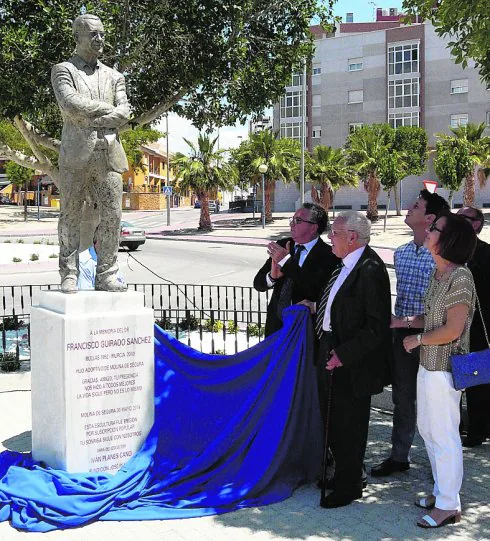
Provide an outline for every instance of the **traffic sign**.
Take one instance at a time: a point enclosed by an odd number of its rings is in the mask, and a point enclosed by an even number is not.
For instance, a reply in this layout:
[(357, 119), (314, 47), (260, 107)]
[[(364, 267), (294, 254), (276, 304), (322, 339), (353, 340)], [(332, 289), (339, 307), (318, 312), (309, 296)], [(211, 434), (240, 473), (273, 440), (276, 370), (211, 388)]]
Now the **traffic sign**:
[(173, 191), (173, 187), (171, 186), (162, 186), (162, 192), (165, 196), (169, 196), (172, 195)]

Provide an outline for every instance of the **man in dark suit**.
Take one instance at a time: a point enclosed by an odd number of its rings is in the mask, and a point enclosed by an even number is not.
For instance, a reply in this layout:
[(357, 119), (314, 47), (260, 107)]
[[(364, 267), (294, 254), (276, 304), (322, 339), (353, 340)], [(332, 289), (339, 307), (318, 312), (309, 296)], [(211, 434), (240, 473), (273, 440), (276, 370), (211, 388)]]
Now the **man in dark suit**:
[(273, 288), (272, 297), (268, 306), (265, 333), (266, 337), (282, 328), (282, 310), (286, 307), (305, 299), (312, 301), (317, 299), (323, 285), (337, 265), (339, 260), (332, 254), (332, 249), (320, 237), (327, 224), (327, 216), (323, 208), (315, 204), (305, 203), (294, 215), (290, 220), (291, 237), (274, 242), (269, 243), (268, 250), (269, 258), (254, 278), (254, 288), (259, 291), (266, 291)]
[(328, 508), (342, 507), (362, 497), (363, 464), (367, 440), (371, 400), (371, 395), (381, 393), (388, 379), (391, 350), (391, 302), (389, 277), (383, 261), (368, 245), (370, 237), (370, 223), (364, 215), (358, 212), (352, 211), (341, 214), (336, 218), (329, 233), (332, 243), (333, 253), (343, 261), (332, 274), (324, 289), (316, 310), (317, 314), (316, 327), (317, 335), (320, 339), (317, 364), (320, 400), (320, 404), (324, 418), (328, 393), (331, 393), (332, 408), (329, 430), (329, 446), (335, 461), (335, 474), (329, 485), (334, 489), (321, 504)]
[[(488, 278), (488, 274), (490, 267), (490, 245), (478, 238), (476, 247), (473, 257), (468, 263), (468, 268), (472, 271), (480, 307), (476, 309), (470, 331), (470, 351), (480, 351), (489, 348), (486, 338), (482, 320), (482, 316), (488, 333), (490, 333), (490, 282)], [(467, 436), (463, 439), (463, 446), (468, 447), (480, 446), (490, 435), (490, 384), (483, 384), (466, 389), (468, 424)], [(464, 207), (457, 212), (468, 219), (478, 236), (482, 229), (484, 224), (484, 217), (481, 210), (471, 207)]]

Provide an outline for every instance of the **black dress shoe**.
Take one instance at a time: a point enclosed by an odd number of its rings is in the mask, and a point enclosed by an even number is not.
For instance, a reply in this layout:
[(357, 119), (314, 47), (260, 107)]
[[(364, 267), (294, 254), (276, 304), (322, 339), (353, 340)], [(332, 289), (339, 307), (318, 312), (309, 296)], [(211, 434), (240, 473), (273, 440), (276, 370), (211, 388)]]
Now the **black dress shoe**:
[[(328, 478), (326, 484), (325, 489), (328, 490), (335, 490), (335, 485), (334, 478)], [(362, 489), (366, 488), (368, 483), (366, 478), (362, 477)], [(322, 489), (323, 488), (323, 484), (321, 478), (317, 483), (317, 487), (318, 489)]]
[(462, 444), (463, 447), (470, 448), (476, 447), (484, 443), (485, 439), (486, 438), (480, 437), (475, 437), (468, 435), (463, 439)]
[(384, 461), (380, 464), (376, 466), (371, 469), (371, 475), (374, 477), (381, 477), (388, 476), (396, 472), (407, 471), (410, 467), (410, 462), (399, 462), (394, 460), (390, 457)]
[(320, 502), (320, 506), (324, 508), (335, 508), (342, 507), (348, 505), (353, 501), (362, 498), (362, 491), (363, 490), (359, 489), (355, 491), (350, 493), (345, 493), (334, 491), (327, 496)]

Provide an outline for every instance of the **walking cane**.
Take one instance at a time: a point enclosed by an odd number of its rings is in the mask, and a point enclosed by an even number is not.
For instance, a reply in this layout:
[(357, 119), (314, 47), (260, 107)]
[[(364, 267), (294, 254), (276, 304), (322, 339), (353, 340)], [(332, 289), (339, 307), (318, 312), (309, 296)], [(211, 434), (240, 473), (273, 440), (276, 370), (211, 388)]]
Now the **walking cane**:
[(326, 412), (325, 425), (325, 436), (324, 449), (322, 469), (321, 492), (320, 506), (325, 507), (326, 494), (327, 474), (328, 448), (329, 450), (329, 428), (331, 413), (332, 402), (333, 384), (333, 374), (334, 370), (330, 370), (328, 373), (328, 392)]

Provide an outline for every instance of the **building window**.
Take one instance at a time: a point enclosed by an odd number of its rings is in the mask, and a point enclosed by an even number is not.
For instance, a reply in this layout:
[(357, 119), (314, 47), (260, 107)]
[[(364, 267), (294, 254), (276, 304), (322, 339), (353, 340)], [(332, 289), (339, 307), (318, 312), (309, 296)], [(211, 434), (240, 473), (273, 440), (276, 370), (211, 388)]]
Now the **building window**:
[(301, 116), (301, 91), (288, 91), (285, 96), (281, 97), (280, 104), (280, 114), (281, 118), (286, 118), (297, 117)]
[(397, 79), (389, 81), (388, 85), (389, 97), (389, 108), (391, 109), (407, 107), (419, 107), (419, 78), (409, 78), (407, 79)]
[(292, 75), (291, 86), (301, 86), (302, 84), (302, 74), (297, 73), (293, 73)]
[(468, 79), (461, 79), (459, 80), (452, 80), (451, 83), (451, 94), (469, 93), (468, 92)]
[(363, 90), (351, 90), (353, 91), (348, 91), (348, 103), (362, 103), (363, 101)]
[(349, 123), (349, 133), (352, 133), (363, 126), (363, 123), (359, 122), (355, 122), (357, 123)]
[(313, 76), (317, 76), (321, 74), (321, 67), (317, 65), (316, 66), (314, 65), (312, 70), (312, 74)]
[(419, 73), (419, 43), (414, 44), (410, 44), (391, 46), (389, 47), (388, 52), (389, 75), (413, 73)]
[(321, 107), (321, 94), (317, 94), (312, 96), (312, 107)]
[(362, 56), (357, 58), (352, 58), (348, 59), (348, 72), (364, 70), (363, 69), (363, 60)]
[(314, 126), (312, 132), (312, 137), (315, 138), (320, 138), (321, 136), (321, 126)]
[(282, 124), (280, 127), (280, 137), (283, 138), (285, 137), (288, 138), (296, 139), (301, 140), (301, 122), (296, 122), (294, 123)]
[(419, 127), (419, 112), (405, 112), (401, 113), (389, 113), (389, 123), (392, 128), (397, 128), (403, 126), (414, 126)]
[(468, 122), (468, 114), (454, 114), (456, 115), (451, 115), (450, 120), (450, 127), (452, 128), (456, 128), (462, 126), (467, 126)]

